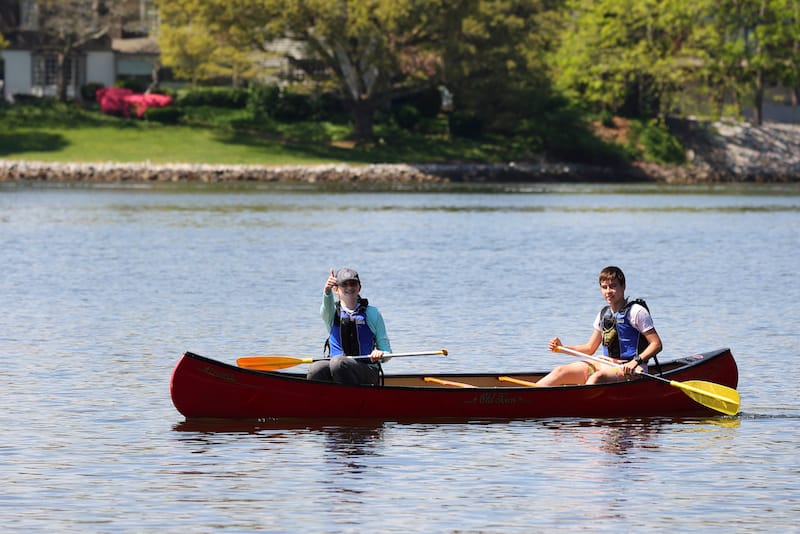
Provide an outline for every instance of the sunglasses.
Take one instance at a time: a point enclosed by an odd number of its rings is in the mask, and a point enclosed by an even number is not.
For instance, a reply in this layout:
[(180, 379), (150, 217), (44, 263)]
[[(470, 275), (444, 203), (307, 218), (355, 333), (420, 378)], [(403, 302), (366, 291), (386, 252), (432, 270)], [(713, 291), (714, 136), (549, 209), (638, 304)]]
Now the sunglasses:
[(354, 280), (347, 280), (337, 285), (340, 287), (345, 287), (343, 288), (352, 287), (357, 287), (360, 283)]

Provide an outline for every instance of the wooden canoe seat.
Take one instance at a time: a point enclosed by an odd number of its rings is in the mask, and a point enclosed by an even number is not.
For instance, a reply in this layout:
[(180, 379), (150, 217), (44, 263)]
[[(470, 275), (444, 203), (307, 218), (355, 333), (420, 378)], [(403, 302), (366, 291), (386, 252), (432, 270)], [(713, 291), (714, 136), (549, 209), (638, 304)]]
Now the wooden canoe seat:
[(537, 383), (519, 379), (507, 376), (499, 376), (497, 380), (504, 382), (508, 382), (527, 387), (540, 387)]
[(476, 386), (470, 384), (441, 379), (433, 377), (424, 377), (424, 382), (430, 382), (448, 386), (464, 388), (475, 388)]

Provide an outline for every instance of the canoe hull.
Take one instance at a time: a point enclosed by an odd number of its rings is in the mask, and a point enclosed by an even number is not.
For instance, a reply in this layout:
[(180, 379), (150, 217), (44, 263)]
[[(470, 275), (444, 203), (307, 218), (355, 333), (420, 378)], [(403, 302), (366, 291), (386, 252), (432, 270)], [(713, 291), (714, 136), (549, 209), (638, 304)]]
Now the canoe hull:
[[(347, 386), (305, 380), (302, 374), (248, 370), (188, 352), (181, 357), (173, 372), (170, 387), (172, 400), (177, 410), (188, 419), (238, 419), (261, 420), (288, 419), (376, 419), (386, 420), (529, 418), (562, 417), (702, 416), (719, 414), (691, 399), (680, 389), (660, 381), (644, 378), (628, 382), (589, 386), (521, 387), (512, 385), (466, 388), (425, 386), (420, 375), (387, 375), (385, 387)], [(722, 349), (670, 362), (664, 376), (674, 381), (704, 380), (736, 389), (738, 381), (737, 365), (729, 349)], [(429, 376), (465, 383), (489, 383), (500, 375), (449, 374)], [(533, 377), (544, 373), (512, 373), (505, 376)]]

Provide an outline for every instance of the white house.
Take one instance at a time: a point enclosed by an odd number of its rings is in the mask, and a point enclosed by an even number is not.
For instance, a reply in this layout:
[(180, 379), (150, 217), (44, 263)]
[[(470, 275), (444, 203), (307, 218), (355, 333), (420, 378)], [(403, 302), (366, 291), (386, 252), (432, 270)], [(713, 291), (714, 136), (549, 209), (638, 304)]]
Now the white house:
[[(4, 62), (3, 98), (13, 102), (14, 95), (21, 94), (39, 96), (54, 96), (56, 92), (57, 59), (54, 49), (44, 44), (34, 32), (18, 32), (7, 37), (11, 45), (0, 52)], [(81, 86), (89, 82), (97, 82), (106, 86), (113, 85), (116, 79), (115, 64), (115, 56), (109, 42), (102, 41), (85, 47), (68, 59), (67, 93), (70, 98), (79, 97)]]
[[(56, 49), (43, 33), (38, 31), (36, 0), (17, 0), (3, 3), (0, 7), (0, 30), (10, 45), (0, 52), (3, 63), (2, 97), (8, 101), (13, 101), (15, 95), (54, 96), (56, 92), (57, 58)], [(111, 87), (119, 79), (125, 77), (143, 77), (149, 79), (152, 74), (154, 65), (158, 64), (160, 53), (154, 39), (148, 37), (131, 39), (113, 38), (106, 36), (90, 42), (75, 51), (68, 60), (67, 92), (68, 98), (80, 98), (80, 87), (88, 83), (96, 83)]]

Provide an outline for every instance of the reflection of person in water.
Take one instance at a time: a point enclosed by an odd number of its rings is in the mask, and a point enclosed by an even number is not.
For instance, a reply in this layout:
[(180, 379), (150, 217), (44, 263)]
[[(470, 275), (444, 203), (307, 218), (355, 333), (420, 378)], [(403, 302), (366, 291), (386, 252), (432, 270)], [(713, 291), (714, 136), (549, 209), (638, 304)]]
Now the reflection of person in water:
[(652, 440), (660, 431), (661, 425), (656, 421), (641, 420), (643, 421), (606, 421), (600, 422), (588, 421), (565, 422), (552, 427), (560, 435), (567, 439), (574, 440), (592, 451), (600, 451), (620, 456), (626, 456), (637, 453), (638, 449), (657, 449), (658, 445)]
[(330, 453), (332, 458), (344, 460), (344, 464), (350, 469), (365, 467), (358, 460), (363, 457), (373, 456), (377, 454), (375, 444), (383, 439), (383, 424), (376, 426), (327, 426), (322, 429), (326, 437), (326, 452)]
[(624, 423), (622, 424), (598, 427), (602, 429), (601, 442), (601, 449), (606, 452), (624, 456), (630, 453), (634, 453), (639, 448), (659, 448), (652, 443), (652, 439), (657, 432), (658, 428), (657, 424), (643, 423), (630, 424)]

